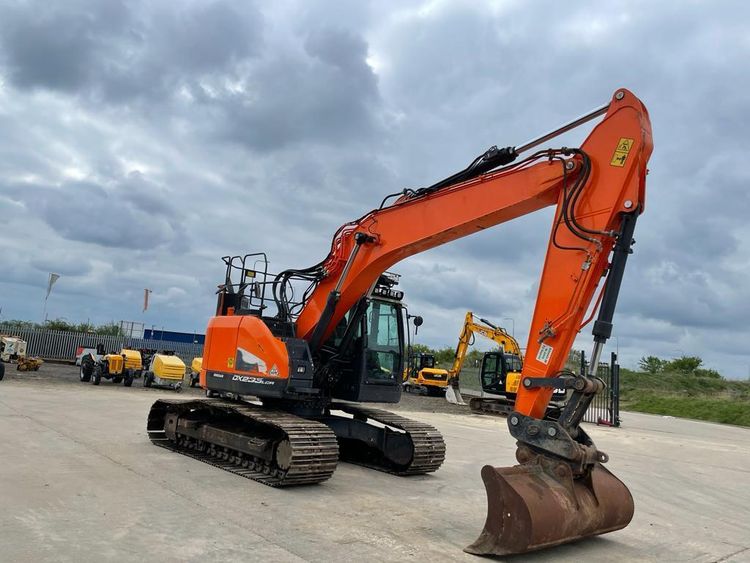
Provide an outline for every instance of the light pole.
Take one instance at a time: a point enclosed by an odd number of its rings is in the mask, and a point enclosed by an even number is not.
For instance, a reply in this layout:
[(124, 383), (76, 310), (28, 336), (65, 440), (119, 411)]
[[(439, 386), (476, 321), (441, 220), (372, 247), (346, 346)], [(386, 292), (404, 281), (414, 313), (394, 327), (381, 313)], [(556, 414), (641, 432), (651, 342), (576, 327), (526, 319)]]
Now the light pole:
[(515, 328), (514, 319), (510, 317), (505, 317), (501, 320), (510, 320), (512, 324), (512, 329), (511, 334), (515, 339)]

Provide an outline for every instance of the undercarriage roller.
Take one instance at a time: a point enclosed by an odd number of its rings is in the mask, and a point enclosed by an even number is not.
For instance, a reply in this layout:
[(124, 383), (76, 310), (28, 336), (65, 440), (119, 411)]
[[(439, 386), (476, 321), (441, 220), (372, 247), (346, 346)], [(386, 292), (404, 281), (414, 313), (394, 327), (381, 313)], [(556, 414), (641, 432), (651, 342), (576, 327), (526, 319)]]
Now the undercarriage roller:
[(567, 463), (540, 455), (529, 461), (509, 468), (483, 467), (481, 474), (487, 491), (488, 513), (484, 528), (476, 541), (464, 550), (469, 553), (480, 555), (503, 555), (523, 553), (621, 529), (628, 525), (634, 513), (633, 499), (627, 487), (616, 477), (599, 463), (595, 463), (582, 477), (574, 477), (571, 468)]

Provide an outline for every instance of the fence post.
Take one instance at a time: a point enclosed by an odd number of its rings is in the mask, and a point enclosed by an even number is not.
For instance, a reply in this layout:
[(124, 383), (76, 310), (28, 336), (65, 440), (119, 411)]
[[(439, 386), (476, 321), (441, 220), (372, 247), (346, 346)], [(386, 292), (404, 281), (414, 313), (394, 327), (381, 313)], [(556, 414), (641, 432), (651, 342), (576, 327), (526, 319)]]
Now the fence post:
[(612, 424), (616, 427), (620, 426), (619, 406), (620, 396), (620, 367), (618, 361), (618, 357), (616, 353), (612, 351), (611, 356), (611, 408)]

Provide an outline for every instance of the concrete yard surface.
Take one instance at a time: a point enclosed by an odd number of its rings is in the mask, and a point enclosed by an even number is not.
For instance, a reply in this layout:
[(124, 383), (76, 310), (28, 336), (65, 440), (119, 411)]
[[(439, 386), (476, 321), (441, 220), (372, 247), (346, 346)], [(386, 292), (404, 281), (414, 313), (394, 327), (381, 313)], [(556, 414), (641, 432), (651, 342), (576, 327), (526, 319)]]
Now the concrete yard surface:
[[(340, 462), (332, 479), (316, 486), (277, 490), (152, 445), (144, 432), (149, 405), (158, 397), (180, 397), (173, 392), (103, 384), (98, 386), (15, 379), (0, 382), (0, 560), (9, 561), (481, 561), (461, 550), (478, 536), (485, 518), (486, 500), (479, 472), (484, 464), (513, 465), (515, 447), (502, 419), (475, 415), (398, 411), (402, 414), (434, 425), (444, 434), (448, 450), (445, 466), (432, 475), (403, 478)], [(586, 426), (599, 448), (611, 455), (608, 467), (629, 486), (636, 501), (636, 513), (632, 524), (622, 531), (511, 559), (518, 561), (750, 561), (750, 429), (653, 416), (625, 413), (622, 429)]]

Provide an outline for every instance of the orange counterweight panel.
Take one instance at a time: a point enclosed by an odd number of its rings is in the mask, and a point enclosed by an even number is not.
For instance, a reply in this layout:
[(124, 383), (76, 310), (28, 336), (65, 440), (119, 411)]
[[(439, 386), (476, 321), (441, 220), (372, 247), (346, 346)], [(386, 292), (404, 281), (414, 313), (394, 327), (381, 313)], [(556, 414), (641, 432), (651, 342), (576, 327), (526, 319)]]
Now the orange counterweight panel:
[(286, 379), (289, 375), (289, 360), (286, 344), (274, 336), (262, 320), (255, 316), (212, 316), (207, 328), (202, 370), (200, 376), (200, 385), (206, 387), (206, 371), (248, 375), (255, 377), (277, 378)]

